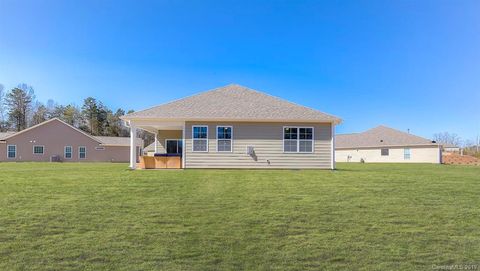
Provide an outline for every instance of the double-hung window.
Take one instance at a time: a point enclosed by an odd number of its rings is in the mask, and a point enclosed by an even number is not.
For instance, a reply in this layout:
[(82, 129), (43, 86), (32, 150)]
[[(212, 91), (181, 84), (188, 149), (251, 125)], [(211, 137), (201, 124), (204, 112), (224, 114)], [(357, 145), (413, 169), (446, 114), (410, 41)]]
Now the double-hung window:
[(284, 152), (295, 153), (295, 152), (304, 153), (313, 153), (313, 127), (284, 127), (283, 140), (284, 148)]
[(84, 146), (80, 146), (78, 151), (79, 159), (86, 159), (86, 147)]
[(44, 146), (38, 145), (34, 145), (33, 148), (33, 154), (39, 155), (43, 155), (44, 153)]
[(7, 158), (11, 159), (15, 159), (16, 158), (16, 154), (17, 150), (16, 145), (8, 145), (7, 148)]
[(220, 152), (232, 152), (232, 140), (233, 130), (232, 126), (217, 126), (217, 151)]
[(73, 150), (72, 146), (65, 146), (64, 153), (64, 158), (66, 159), (70, 159), (72, 158), (72, 154)]
[(192, 151), (195, 152), (208, 152), (208, 126), (193, 126), (192, 133), (192, 139), (193, 137), (192, 144)]
[(405, 148), (404, 151), (404, 160), (410, 160), (411, 155), (411, 151), (410, 148)]

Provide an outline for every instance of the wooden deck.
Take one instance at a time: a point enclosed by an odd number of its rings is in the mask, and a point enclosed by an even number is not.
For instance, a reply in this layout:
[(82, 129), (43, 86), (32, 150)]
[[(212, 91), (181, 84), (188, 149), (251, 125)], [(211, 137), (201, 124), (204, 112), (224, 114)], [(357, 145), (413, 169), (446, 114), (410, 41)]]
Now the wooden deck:
[(182, 158), (179, 156), (142, 156), (140, 157), (140, 161), (137, 165), (137, 168), (142, 169), (181, 169), (182, 167)]

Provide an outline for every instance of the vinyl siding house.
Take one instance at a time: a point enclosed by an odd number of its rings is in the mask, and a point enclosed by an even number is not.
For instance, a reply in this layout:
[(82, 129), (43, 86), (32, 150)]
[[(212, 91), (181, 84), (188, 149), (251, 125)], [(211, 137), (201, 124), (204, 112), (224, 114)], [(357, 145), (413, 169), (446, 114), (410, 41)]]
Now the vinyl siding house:
[(444, 152), (453, 153), (460, 153), (461, 149), (461, 148), (456, 145), (447, 143), (442, 143), (442, 149)]
[[(131, 138), (135, 138), (137, 129), (141, 129), (155, 134), (156, 139), (149, 153), (157, 155), (168, 154), (181, 156), (181, 168), (306, 168), (331, 169), (335, 168), (334, 155), (334, 135), (335, 127), (341, 120), (334, 116), (277, 98), (261, 92), (237, 85), (229, 85), (127, 115), (121, 118), (129, 124), (131, 131)], [(133, 147), (131, 151), (130, 168), (136, 167)]]
[[(33, 161), (50, 161), (52, 160), (66, 162), (128, 162), (130, 158), (130, 138), (126, 137), (114, 137), (92, 136), (56, 118), (55, 118), (16, 133), (0, 133), (0, 161), (22, 162)], [(143, 140), (135, 139), (135, 146), (136, 152), (139, 155), (143, 145)]]
[(378, 163), (386, 162), (389, 163), (442, 163), (442, 150), (440, 145), (431, 140), (383, 126), (379, 126), (361, 133), (347, 134), (340, 134), (336, 135), (335, 157), (337, 162), (359, 162), (363, 161), (367, 163), (371, 162)]

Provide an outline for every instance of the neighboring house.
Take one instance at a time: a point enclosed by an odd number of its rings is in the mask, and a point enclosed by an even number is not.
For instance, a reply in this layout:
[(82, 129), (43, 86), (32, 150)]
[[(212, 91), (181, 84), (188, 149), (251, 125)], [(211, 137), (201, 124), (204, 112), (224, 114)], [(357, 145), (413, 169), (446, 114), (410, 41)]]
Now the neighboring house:
[(361, 133), (347, 134), (338, 134), (336, 137), (335, 157), (337, 162), (371, 162), (411, 163), (441, 163), (441, 145), (427, 139), (384, 126), (379, 126)]
[(456, 153), (460, 153), (460, 147), (457, 146), (449, 143), (439, 143), (442, 144), (442, 148), (444, 152), (448, 152), (450, 153), (454, 152)]
[[(0, 133), (0, 161), (58, 161), (69, 162), (92, 161), (125, 162), (129, 161), (130, 153), (130, 138), (126, 137), (114, 137), (92, 136), (64, 122), (57, 118), (55, 118), (16, 133)], [(143, 140), (136, 138), (136, 146), (137, 152), (139, 155), (143, 145)]]
[(145, 147), (144, 147), (143, 151), (143, 155), (153, 156), (155, 153), (159, 153), (155, 150), (156, 146), (156, 143), (154, 142), (149, 145)]
[[(172, 102), (126, 115), (121, 118), (128, 122), (131, 128), (131, 136), (135, 137), (138, 128), (155, 134), (156, 138), (153, 148), (155, 153), (168, 153), (182, 157), (182, 168), (314, 168), (327, 169), (334, 168), (334, 127), (342, 121), (337, 117), (238, 85), (229, 85)], [(134, 154), (130, 161), (131, 169), (136, 167)]]

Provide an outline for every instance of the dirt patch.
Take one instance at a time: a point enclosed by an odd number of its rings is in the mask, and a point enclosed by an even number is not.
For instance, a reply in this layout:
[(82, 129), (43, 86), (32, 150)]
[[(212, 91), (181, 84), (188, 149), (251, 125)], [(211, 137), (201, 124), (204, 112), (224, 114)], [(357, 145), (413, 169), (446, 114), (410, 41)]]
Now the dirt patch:
[(442, 160), (444, 164), (466, 165), (475, 165), (480, 166), (480, 159), (477, 158), (469, 155), (462, 155), (454, 153), (450, 153), (450, 154), (442, 156)]

